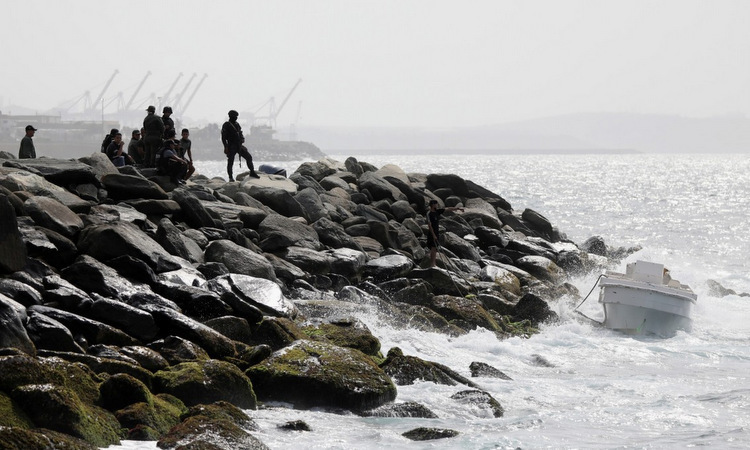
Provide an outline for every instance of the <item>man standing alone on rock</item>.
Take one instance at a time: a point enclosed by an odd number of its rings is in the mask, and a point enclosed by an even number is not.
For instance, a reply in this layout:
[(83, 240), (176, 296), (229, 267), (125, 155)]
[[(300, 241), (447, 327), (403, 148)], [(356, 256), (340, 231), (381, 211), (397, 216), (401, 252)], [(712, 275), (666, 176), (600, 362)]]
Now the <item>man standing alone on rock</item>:
[(237, 121), (239, 113), (233, 109), (228, 112), (229, 120), (223, 124), (221, 131), (221, 138), (224, 148), (224, 152), (227, 157), (227, 168), (228, 178), (230, 182), (234, 181), (233, 174), (233, 163), (236, 154), (239, 154), (241, 158), (245, 158), (250, 170), (250, 177), (259, 178), (254, 169), (252, 157), (247, 149), (243, 144), (245, 140), (242, 132), (241, 127)]
[(36, 154), (34, 144), (32, 138), (37, 130), (31, 125), (27, 125), (25, 128), (26, 135), (22, 139), (20, 143), (19, 154), (19, 159), (32, 158), (36, 158)]
[(145, 152), (145, 167), (155, 167), (155, 160), (156, 154), (160, 151), (163, 142), (162, 139), (165, 129), (164, 123), (161, 118), (155, 114), (155, 107), (150, 105), (147, 109), (147, 116), (144, 118), (143, 125), (145, 136), (143, 136)]
[(430, 267), (435, 267), (436, 264), (437, 250), (439, 246), (439, 219), (442, 214), (447, 211), (453, 211), (457, 210), (462, 211), (465, 209), (458, 207), (437, 208), (438, 204), (437, 200), (429, 200), (429, 209), (426, 216), (428, 224), (429, 230), (427, 237), (427, 245), (430, 250)]

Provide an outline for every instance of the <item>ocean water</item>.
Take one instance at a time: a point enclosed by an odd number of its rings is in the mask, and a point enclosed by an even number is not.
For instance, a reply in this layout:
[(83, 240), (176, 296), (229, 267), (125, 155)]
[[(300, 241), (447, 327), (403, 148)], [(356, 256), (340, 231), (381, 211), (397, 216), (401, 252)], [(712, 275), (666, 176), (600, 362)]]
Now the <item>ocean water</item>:
[[(690, 285), (699, 297), (694, 313), (693, 329), (670, 338), (632, 337), (594, 326), (574, 312), (576, 303), (568, 298), (552, 304), (562, 320), (528, 339), (515, 338), (499, 341), (489, 332), (479, 330), (457, 338), (411, 330), (396, 329), (373, 314), (360, 317), (381, 341), (383, 352), (397, 345), (407, 354), (446, 364), (468, 378), (470, 362), (486, 362), (511, 376), (512, 381), (483, 378), (472, 379), (501, 403), (506, 415), (495, 419), (489, 411), (456, 403), (449, 397), (467, 386), (444, 386), (424, 382), (398, 388), (398, 401), (416, 401), (430, 408), (440, 419), (367, 418), (326, 412), (294, 410), (282, 404), (271, 404), (263, 409), (247, 412), (261, 427), (254, 435), (274, 449), (377, 449), (385, 446), (398, 449), (596, 449), (709, 447), (726, 449), (750, 447), (750, 297), (732, 295), (721, 298), (711, 297), (705, 282), (711, 278), (738, 292), (750, 292), (750, 238), (746, 227), (750, 200), (750, 157), (743, 155), (519, 155), (361, 156), (357, 159), (377, 165), (396, 164), (408, 172), (455, 173), (500, 194), (519, 211), (529, 207), (544, 215), (577, 244), (594, 235), (601, 235), (610, 246), (642, 246), (642, 250), (629, 257), (618, 269), (637, 258), (666, 264), (675, 279)], [(420, 426), (447, 428), (460, 432), (456, 438), (422, 442), (409, 441), (400, 434)], [(210, 176), (225, 176), (223, 161), (197, 163), (198, 171)], [(277, 426), (291, 420), (305, 420), (313, 432), (282, 431)], [(594, 295), (580, 308), (588, 316), (600, 319), (603, 315)], [(593, 287), (598, 273), (572, 280), (584, 296)], [(154, 449), (156, 444), (127, 441), (115, 448)], [(299, 163), (275, 163), (292, 173)], [(537, 365), (538, 355), (550, 363), (551, 367)], [(331, 155), (342, 162), (346, 155)]]

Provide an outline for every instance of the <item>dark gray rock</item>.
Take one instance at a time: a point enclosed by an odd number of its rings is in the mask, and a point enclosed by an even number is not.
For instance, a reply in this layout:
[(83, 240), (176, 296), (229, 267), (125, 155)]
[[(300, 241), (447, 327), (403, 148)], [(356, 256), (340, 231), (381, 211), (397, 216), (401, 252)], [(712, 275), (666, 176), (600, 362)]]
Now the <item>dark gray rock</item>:
[(475, 361), (470, 364), (470, 369), (472, 377), (476, 377), (497, 378), (505, 380), (513, 380), (501, 371), (485, 363)]
[(23, 268), (26, 263), (27, 250), (18, 227), (15, 211), (11, 203), (6, 196), (0, 194), (0, 272), (14, 272)]
[(454, 430), (423, 427), (419, 427), (403, 433), (401, 435), (413, 441), (422, 441), (440, 439), (449, 438), (457, 436), (459, 432)]
[(31, 312), (26, 325), (26, 329), (29, 337), (32, 341), (37, 349), (51, 350), (84, 354), (85, 351), (75, 340), (70, 330), (58, 321), (50, 318), (38, 312)]
[(437, 415), (424, 405), (414, 402), (406, 402), (402, 403), (387, 404), (372, 410), (366, 411), (361, 414), (362, 416), (369, 417), (408, 418), (427, 418), (429, 419), (438, 418)]
[(524, 295), (515, 306), (513, 310), (513, 316), (517, 321), (529, 319), (534, 326), (536, 326), (547, 321), (554, 321), (558, 319), (558, 315), (550, 309), (548, 304), (544, 300), (537, 296), (529, 293)]
[(32, 356), (36, 355), (36, 348), (23, 325), (26, 320), (26, 312), (24, 306), (5, 296), (0, 293), (0, 348), (15, 348)]
[(397, 278), (406, 275), (413, 269), (414, 265), (413, 261), (406, 257), (401, 255), (387, 255), (368, 261), (365, 266), (365, 276), (371, 276), (376, 282), (388, 279)]
[(157, 184), (140, 176), (117, 173), (102, 175), (102, 183), (107, 191), (109, 197), (116, 200), (143, 199), (159, 199), (164, 200), (168, 199), (167, 193)]
[(150, 314), (140, 309), (119, 301), (103, 298), (97, 296), (90, 308), (87, 314), (91, 318), (110, 325), (116, 328), (124, 330), (132, 336), (144, 342), (149, 342), (156, 336), (159, 331), (154, 319)]
[(156, 273), (180, 269), (180, 264), (154, 240), (141, 230), (129, 223), (117, 223), (119, 224), (95, 226), (85, 229), (82, 233), (78, 244), (80, 251), (101, 261), (105, 261), (123, 255), (128, 255), (146, 262)]
[(328, 212), (323, 203), (319, 194), (312, 188), (304, 188), (297, 193), (294, 197), (304, 210), (306, 218), (307, 216), (312, 223), (322, 218), (328, 218), (329, 216)]
[(95, 320), (89, 319), (80, 315), (47, 306), (39, 305), (35, 305), (28, 308), (29, 312), (35, 311), (59, 322), (69, 329), (74, 336), (81, 335), (85, 337), (86, 341), (90, 344), (95, 344), (116, 345), (121, 346), (138, 344), (135, 339), (124, 332), (111, 326)]
[(387, 353), (387, 358), (380, 366), (393, 380), (398, 385), (412, 385), (416, 380), (430, 381), (437, 384), (450, 385), (464, 384), (476, 388), (478, 387), (475, 383), (459, 374), (445, 365), (439, 363), (427, 361), (417, 357), (404, 355), (400, 348), (394, 347)]
[(43, 300), (39, 291), (33, 287), (26, 284), (20, 281), (12, 279), (0, 278), (0, 293), (16, 301), (26, 307), (36, 304), (41, 304)]
[(309, 217), (306, 214), (305, 210), (300, 203), (296, 200), (294, 196), (284, 189), (280, 189), (268, 187), (264, 187), (252, 186), (249, 190), (249, 194), (280, 215), (288, 217), (302, 217), (309, 221)]
[(455, 393), (450, 398), (461, 402), (459, 403), (467, 404), (475, 408), (485, 409), (496, 418), (503, 417), (504, 413), (504, 409), (498, 401), (487, 392), (478, 390), (466, 390)]
[(207, 227), (220, 229), (224, 229), (224, 225), (219, 218), (213, 216), (210, 212), (196, 196), (192, 192), (182, 189), (178, 189), (172, 192), (172, 199), (178, 203), (181, 208), (181, 212), (180, 216), (191, 226), (195, 228)]
[(231, 268), (232, 273), (242, 274), (272, 280), (276, 280), (276, 278), (273, 267), (263, 256), (236, 244), (228, 240), (218, 240), (210, 243), (205, 251), (204, 256), (206, 262), (218, 262), (223, 263), (226, 267)]
[[(238, 274), (230, 274), (209, 280), (205, 287), (225, 299), (225, 293), (232, 293), (239, 297), (242, 301), (261, 311), (265, 315), (277, 317), (288, 317), (293, 318), (298, 313), (293, 303), (286, 299), (278, 285), (270, 280), (256, 277)], [(228, 299), (229, 304), (235, 307)]]
[(295, 246), (318, 250), (322, 249), (322, 244), (320, 243), (318, 235), (314, 228), (278, 214), (271, 214), (264, 219), (258, 227), (258, 231), (262, 240), (260, 246), (264, 251), (273, 252), (278, 251), (291, 246)]
[(69, 208), (53, 198), (36, 196), (24, 201), (25, 208), (36, 224), (42, 227), (48, 228), (71, 238), (75, 237), (82, 228), (84, 224), (80, 217)]

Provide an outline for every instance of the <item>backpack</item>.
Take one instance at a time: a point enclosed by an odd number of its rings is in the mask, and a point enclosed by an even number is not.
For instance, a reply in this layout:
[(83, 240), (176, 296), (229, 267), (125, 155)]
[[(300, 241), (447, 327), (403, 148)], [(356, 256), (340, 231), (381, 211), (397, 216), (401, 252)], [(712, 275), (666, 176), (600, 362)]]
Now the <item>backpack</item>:
[(101, 147), (101, 151), (102, 153), (106, 153), (108, 147), (112, 140), (112, 136), (109, 134), (107, 134), (102, 142)]

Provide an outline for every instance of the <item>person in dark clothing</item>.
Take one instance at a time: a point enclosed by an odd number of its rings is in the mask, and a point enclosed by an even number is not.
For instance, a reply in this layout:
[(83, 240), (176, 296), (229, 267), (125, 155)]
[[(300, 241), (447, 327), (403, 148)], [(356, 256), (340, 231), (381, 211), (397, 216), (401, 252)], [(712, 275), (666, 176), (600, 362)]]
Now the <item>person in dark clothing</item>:
[(221, 131), (221, 138), (224, 148), (224, 152), (227, 157), (227, 170), (229, 181), (234, 181), (233, 174), (233, 166), (235, 155), (239, 154), (241, 158), (245, 158), (250, 170), (250, 177), (259, 178), (254, 169), (252, 157), (247, 149), (243, 144), (245, 140), (241, 128), (237, 120), (239, 113), (233, 109), (228, 112), (229, 120), (223, 124)]
[(179, 149), (180, 157), (186, 161), (188, 165), (188, 169), (184, 177), (184, 181), (185, 180), (189, 179), (191, 175), (195, 172), (195, 168), (193, 164), (192, 149), (192, 143), (189, 137), (189, 130), (185, 127), (181, 132), (181, 138), (179, 142)]
[(427, 237), (427, 245), (430, 250), (430, 267), (436, 267), (437, 250), (439, 246), (439, 219), (442, 214), (447, 211), (463, 211), (464, 209), (460, 207), (454, 207), (438, 208), (438, 204), (437, 200), (429, 200), (429, 209), (426, 216), (429, 230)]
[(128, 154), (133, 160), (135, 164), (142, 165), (144, 164), (145, 152), (144, 144), (141, 138), (141, 132), (138, 130), (133, 130), (131, 134), (131, 139), (128, 145)]
[(145, 167), (155, 167), (155, 163), (156, 155), (162, 147), (162, 138), (165, 129), (164, 124), (161, 118), (155, 114), (155, 107), (150, 105), (147, 109), (148, 115), (144, 118), (143, 125), (145, 136), (143, 136), (145, 152)]
[(110, 144), (113, 140), (115, 136), (120, 131), (117, 129), (113, 128), (108, 135), (106, 135), (102, 142), (101, 147), (101, 151), (102, 153), (106, 153), (108, 148)]
[(163, 139), (169, 139), (173, 138), (176, 134), (175, 125), (173, 120), (171, 116), (173, 112), (171, 107), (165, 106), (163, 109), (162, 121), (164, 125), (164, 132)]
[(184, 159), (180, 158), (177, 148), (179, 144), (176, 140), (169, 139), (164, 142), (164, 147), (159, 151), (158, 166), (158, 171), (160, 174), (169, 176), (174, 184), (185, 184), (184, 177), (187, 171), (187, 163)]
[(128, 154), (123, 151), (124, 146), (124, 142), (122, 140), (122, 134), (118, 132), (108, 146), (106, 150), (107, 155), (116, 167), (121, 167), (126, 164), (134, 164), (134, 161)]
[(21, 140), (19, 150), (19, 159), (36, 158), (36, 154), (34, 144), (32, 139), (37, 129), (30, 125), (25, 126), (25, 136)]

